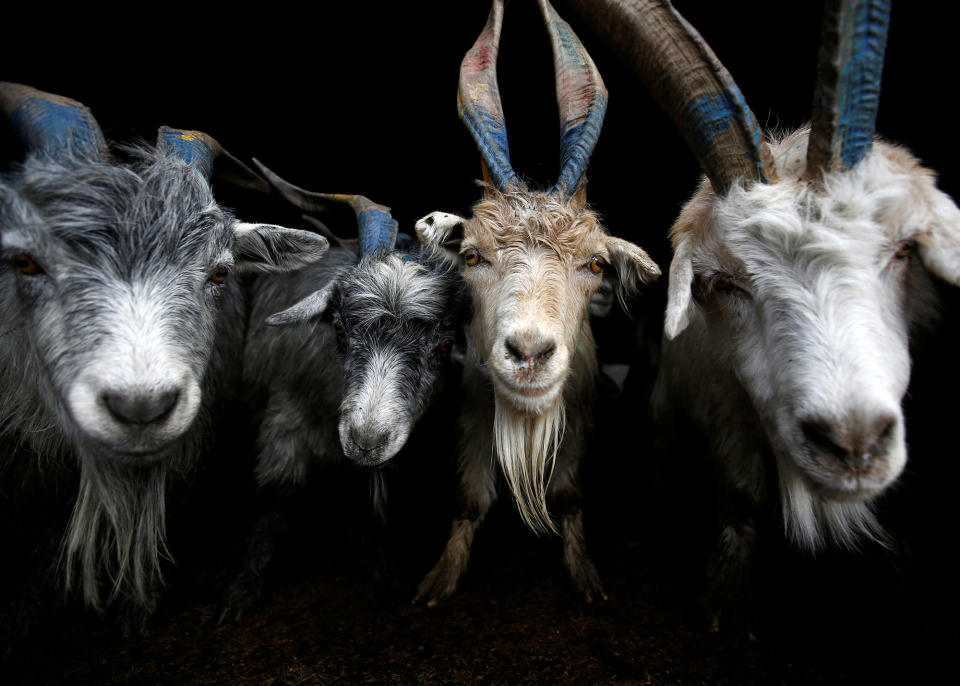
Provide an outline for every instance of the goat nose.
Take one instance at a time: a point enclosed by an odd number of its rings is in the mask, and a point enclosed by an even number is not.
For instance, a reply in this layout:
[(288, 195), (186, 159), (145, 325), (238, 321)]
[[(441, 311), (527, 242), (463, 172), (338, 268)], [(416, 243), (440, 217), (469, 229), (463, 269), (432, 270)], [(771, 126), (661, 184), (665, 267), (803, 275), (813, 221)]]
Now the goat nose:
[(390, 435), (389, 431), (359, 430), (361, 431), (351, 431), (351, 437), (356, 448), (363, 453), (368, 453), (384, 445), (389, 442)]
[(552, 340), (536, 334), (528, 336), (510, 336), (505, 339), (504, 344), (507, 354), (507, 358), (518, 364), (532, 366), (546, 362), (552, 356), (556, 349), (556, 343)]
[(895, 415), (882, 413), (865, 420), (846, 422), (831, 421), (822, 417), (809, 417), (801, 422), (801, 428), (808, 445), (832, 457), (850, 469), (865, 469), (873, 459), (884, 457), (888, 449), (890, 440), (899, 419)]
[(170, 414), (180, 398), (180, 388), (176, 388), (161, 391), (145, 392), (129, 392), (107, 391), (102, 394), (102, 400), (114, 418), (123, 423), (131, 425), (145, 425), (162, 421)]

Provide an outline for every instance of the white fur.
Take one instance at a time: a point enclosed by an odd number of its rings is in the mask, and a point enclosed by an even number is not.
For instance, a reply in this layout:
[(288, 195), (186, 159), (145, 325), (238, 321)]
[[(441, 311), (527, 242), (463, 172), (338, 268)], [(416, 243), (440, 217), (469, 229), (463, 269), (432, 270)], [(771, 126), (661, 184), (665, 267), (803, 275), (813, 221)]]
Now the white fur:
[[(911, 375), (908, 340), (911, 324), (928, 316), (931, 290), (917, 255), (902, 261), (895, 256), (905, 241), (917, 241), (919, 256), (930, 270), (960, 284), (960, 212), (948, 197), (936, 190), (932, 175), (902, 150), (879, 142), (855, 170), (828, 174), (819, 188), (799, 179), (806, 148), (806, 132), (799, 132), (772, 146), (781, 172), (777, 183), (736, 187), (720, 198), (705, 184), (682, 212), (673, 232), (675, 255), (670, 269), (663, 363), (654, 398), (659, 413), (685, 409), (713, 440), (714, 450), (729, 483), (742, 485), (758, 453), (773, 452), (777, 466), (785, 525), (791, 538), (804, 548), (818, 548), (828, 539), (845, 546), (882, 535), (869, 503), (901, 474), (907, 458), (901, 402)], [(803, 427), (822, 426), (842, 444), (858, 436), (884, 436), (859, 451), (872, 457), (861, 470), (843, 468)]]

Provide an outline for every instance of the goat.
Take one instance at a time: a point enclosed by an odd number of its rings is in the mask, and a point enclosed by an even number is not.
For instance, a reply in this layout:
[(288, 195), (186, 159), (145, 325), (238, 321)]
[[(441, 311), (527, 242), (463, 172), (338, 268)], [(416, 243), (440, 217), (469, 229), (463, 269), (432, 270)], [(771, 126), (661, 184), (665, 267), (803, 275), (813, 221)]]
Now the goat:
[[(261, 165), (260, 169), (274, 187), (297, 207), (310, 213), (328, 210), (332, 200), (352, 205), (359, 225), (358, 254), (349, 246), (332, 249), (324, 260), (294, 273), (261, 280), (253, 289), (251, 325), (244, 356), (244, 383), (259, 416), (256, 480), (262, 492), (281, 491), (280, 500), (291, 500), (318, 467), (344, 459), (371, 470), (371, 493), (375, 512), (384, 519), (385, 490), (380, 466), (395, 457), (443, 385), (465, 304), (463, 280), (443, 261), (431, 259), (424, 249), (396, 250), (397, 226), (387, 209), (361, 196), (312, 193), (287, 183)], [(272, 560), (277, 532), (286, 530), (285, 515), (277, 510), (289, 508), (290, 502), (283, 502), (258, 520), (247, 543), (241, 574), (230, 589), (223, 617), (238, 617), (261, 602), (264, 573)]]
[[(824, 18), (812, 125), (780, 138), (764, 138), (735, 83), (697, 33), (665, 1), (638, 2), (577, 3), (599, 33), (626, 57), (678, 124), (707, 175), (670, 230), (673, 247), (661, 366), (651, 403), (661, 422), (670, 426), (675, 416), (688, 416), (707, 436), (721, 486), (722, 536), (709, 568), (704, 604), (715, 631), (724, 608), (745, 593), (757, 531), (757, 513), (778, 493), (785, 534), (798, 547), (812, 552), (830, 543), (846, 549), (886, 537), (874, 513), (876, 499), (899, 477), (907, 458), (902, 402), (910, 376), (909, 333), (930, 316), (933, 291), (928, 272), (960, 285), (960, 211), (950, 198), (936, 188), (934, 175), (904, 149), (873, 138), (889, 12), (888, 2), (828, 1)], [(617, 36), (609, 27), (630, 27)]]
[(474, 533), (496, 498), (495, 454), (524, 522), (536, 532), (558, 531), (547, 505), (547, 497), (557, 506), (566, 564), (574, 584), (587, 601), (606, 597), (598, 574), (586, 551), (579, 491), (579, 469), (589, 429), (597, 368), (595, 347), (588, 319), (588, 307), (606, 272), (617, 281), (621, 296), (661, 273), (643, 249), (605, 233), (596, 214), (586, 206), (584, 171), (602, 125), (607, 97), (600, 75), (577, 37), (546, 0), (538, 3), (553, 44), (562, 132), (561, 171), (557, 184), (548, 192), (529, 190), (511, 168), (495, 70), (504, 3), (495, 0), (484, 30), (462, 62), (458, 108), (482, 155), (487, 183), (470, 219), (433, 211), (415, 224), (419, 239), (460, 268), (473, 299), (473, 316), (468, 326), (459, 453), (459, 508), (443, 555), (420, 584), (415, 600), (433, 605), (452, 594), (467, 565)]
[(232, 174), (246, 170), (254, 184), (266, 184), (203, 133), (161, 128), (157, 146), (138, 145), (128, 149), (129, 163), (114, 161), (89, 110), (77, 102), (17, 84), (0, 83), (0, 103), (20, 135), (27, 153), (21, 166), (0, 180), (0, 398), (0, 434), (17, 449), (0, 456), (6, 473), (79, 471), (72, 514), (63, 536), (61, 557), (66, 591), (79, 587), (85, 603), (99, 611), (116, 600), (127, 618), (137, 622), (153, 613), (162, 584), (161, 559), (168, 556), (165, 540), (166, 493), (171, 483), (183, 480), (202, 460), (216, 404), (233, 392), (245, 325), (244, 300), (237, 274), (295, 269), (321, 257), (328, 246), (326, 239), (311, 232), (241, 222), (214, 201), (210, 180), (216, 163)]

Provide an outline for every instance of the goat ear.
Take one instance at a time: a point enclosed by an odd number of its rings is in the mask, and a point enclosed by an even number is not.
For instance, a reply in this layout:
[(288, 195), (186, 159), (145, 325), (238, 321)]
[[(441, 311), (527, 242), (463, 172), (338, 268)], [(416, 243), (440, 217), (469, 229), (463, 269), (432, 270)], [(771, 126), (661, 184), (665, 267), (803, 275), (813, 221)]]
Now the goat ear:
[(326, 253), (330, 243), (323, 236), (307, 231), (286, 228), (274, 225), (238, 222), (233, 226), (234, 238), (234, 257), (238, 268), (243, 271), (278, 272), (291, 271), (317, 261)]
[(960, 286), (960, 210), (949, 196), (936, 189), (932, 189), (927, 193), (928, 223), (925, 231), (918, 236), (918, 250), (926, 268), (939, 277), (954, 285)]
[(627, 294), (631, 294), (637, 291), (639, 283), (648, 283), (658, 278), (661, 272), (658, 266), (642, 248), (622, 239), (611, 236), (607, 238), (606, 247), (611, 259), (612, 265), (616, 273), (621, 298)]
[(691, 239), (688, 235), (675, 248), (669, 271), (667, 303), (664, 325), (664, 332), (668, 340), (672, 340), (686, 328), (690, 320), (690, 312), (692, 296), (693, 275)]
[(332, 295), (336, 286), (336, 280), (332, 280), (321, 289), (314, 292), (287, 309), (269, 316), (265, 321), (269, 325), (273, 326), (293, 324), (304, 322), (321, 317), (327, 309)]
[(421, 243), (429, 249), (434, 257), (439, 258), (451, 264), (459, 264), (459, 250), (462, 239), (465, 219), (457, 215), (443, 212), (435, 211), (420, 219), (415, 225), (416, 234)]

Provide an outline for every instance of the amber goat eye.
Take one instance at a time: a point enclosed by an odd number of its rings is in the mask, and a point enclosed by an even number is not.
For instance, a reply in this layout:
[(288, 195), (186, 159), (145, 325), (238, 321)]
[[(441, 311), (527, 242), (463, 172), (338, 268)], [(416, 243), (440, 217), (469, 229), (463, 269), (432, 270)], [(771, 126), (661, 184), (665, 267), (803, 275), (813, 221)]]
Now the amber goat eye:
[(226, 267), (219, 267), (212, 272), (210, 276), (210, 280), (215, 283), (220, 284), (224, 283), (227, 277), (229, 272)]
[(478, 251), (474, 249), (467, 249), (463, 254), (464, 262), (469, 266), (473, 266), (477, 265), (480, 261), (480, 255)]
[(19, 254), (14, 256), (12, 261), (15, 268), (21, 273), (27, 275), (35, 275), (41, 272), (40, 268), (32, 258), (24, 254)]
[(588, 266), (591, 272), (595, 274), (602, 274), (605, 268), (608, 264), (604, 258), (599, 255), (595, 255), (589, 260)]
[(339, 321), (334, 321), (334, 328), (337, 335), (343, 337), (346, 333), (345, 326)]
[(449, 354), (452, 349), (453, 345), (453, 341), (446, 339), (439, 344), (438, 349), (440, 353), (445, 354)]

